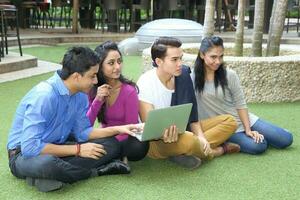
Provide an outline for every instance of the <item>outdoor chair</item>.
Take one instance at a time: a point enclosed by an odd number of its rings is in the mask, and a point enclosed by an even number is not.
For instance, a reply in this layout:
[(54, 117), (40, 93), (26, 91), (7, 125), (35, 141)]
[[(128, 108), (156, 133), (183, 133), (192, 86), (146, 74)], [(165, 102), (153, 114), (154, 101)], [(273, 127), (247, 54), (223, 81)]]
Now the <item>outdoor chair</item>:
[[(130, 30), (132, 31), (136, 31), (136, 29), (135, 25), (141, 25), (149, 21), (150, 21), (150, 5), (151, 1), (149, 0), (140, 0), (139, 3), (133, 3), (131, 8), (130, 21)], [(146, 19), (141, 19), (141, 11), (144, 10), (146, 14)]]
[(186, 8), (184, 4), (185, 3), (181, 1), (183, 0), (165, 0), (160, 3), (163, 3), (162, 8), (162, 9), (168, 12), (168, 17), (172, 18), (174, 17), (174, 13), (178, 11), (183, 12), (184, 19), (185, 18), (187, 18)]
[(127, 30), (127, 16), (126, 11), (127, 7), (126, 6), (122, 1), (118, 0), (103, 0), (102, 9), (102, 17), (101, 28), (103, 33), (104, 31), (104, 24), (106, 24), (109, 31), (109, 26), (116, 26), (116, 31), (119, 32), (120, 32), (120, 21), (122, 21), (122, 17), (123, 15), (124, 28), (126, 32)]
[(35, 1), (23, 1), (21, 4), (21, 8), (23, 11), (23, 13), (25, 13), (23, 17), (24, 17), (23, 19), (25, 23), (23, 23), (29, 26), (29, 27), (32, 26), (36, 28), (37, 29), (39, 24), (38, 19), (39, 21), (39, 17), (38, 8), (39, 10), (38, 3)]
[(50, 22), (50, 26), (52, 26), (52, 21), (50, 13), (50, 3), (46, 2), (38, 2), (38, 17), (39, 17), (38, 21), (42, 20), (42, 26), (44, 29), (45, 25), (47, 29), (48, 27), (48, 22)]
[(58, 26), (60, 27), (62, 26), (62, 22), (64, 22), (66, 28), (68, 28), (70, 26), (71, 20), (71, 11), (72, 7), (70, 3), (66, 0), (52, 0), (51, 3), (52, 13), (51, 11), (52, 24), (52, 28), (54, 28), (57, 20), (57, 13), (59, 13), (59, 20), (58, 18), (59, 23)]
[[(21, 44), (19, 31), (18, 12), (17, 8), (13, 5), (9, 4), (0, 4), (1, 26), (1, 48), (0, 46), (1, 52), (1, 56), (4, 57), (4, 45), (5, 47), (5, 53), (8, 54), (8, 37), (17, 37), (18, 44), (19, 48), (20, 56), (22, 56), (22, 49)], [(10, 31), (8, 27), (10, 24), (11, 29)]]

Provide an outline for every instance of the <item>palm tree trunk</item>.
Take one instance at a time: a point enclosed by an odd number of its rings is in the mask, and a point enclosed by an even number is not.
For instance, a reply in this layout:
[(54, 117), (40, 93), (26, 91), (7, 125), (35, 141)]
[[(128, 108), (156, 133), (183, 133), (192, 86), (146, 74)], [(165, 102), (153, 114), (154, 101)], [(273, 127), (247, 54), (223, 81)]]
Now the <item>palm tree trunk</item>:
[(263, 32), (264, 14), (265, 0), (256, 0), (255, 3), (255, 7), (254, 24), (254, 28), (252, 38), (252, 56), (257, 56), (261, 57), (262, 55), (262, 46)]
[(274, 9), (274, 13), (272, 10), (272, 15), (271, 20), (272, 24), (270, 24), (271, 29), (269, 30), (268, 41), (267, 52), (267, 56), (277, 56), (279, 55), (280, 47), (280, 42), (282, 35), (283, 32), (285, 19), (286, 15), (288, 0), (278, 0), (272, 5), (276, 7)]
[(222, 1), (224, 0), (216, 0), (216, 8), (217, 18), (216, 22), (217, 20), (218, 31), (221, 32), (222, 18), (221, 20), (222, 14)]
[(275, 12), (277, 3), (277, 0), (274, 0), (273, 3), (272, 11), (270, 20), (269, 29), (269, 33), (270, 31), (271, 30), (274, 19), (273, 15), (274, 16), (275, 16)]
[(205, 11), (204, 27), (204, 31), (203, 36), (204, 37), (212, 36), (214, 33), (214, 28), (215, 20), (214, 22), (215, 6), (216, 0), (206, 0)]
[(245, 9), (245, 0), (239, 0), (238, 3), (238, 16), (237, 27), (235, 37), (235, 44), (234, 51), (236, 56), (243, 56), (243, 49), (244, 31), (244, 27)]
[[(277, 0), (274, 0), (273, 3), (271, 16), (269, 26), (269, 32), (267, 33), (271, 33), (272, 32), (272, 28), (274, 27), (272, 27), (274, 20), (275, 12), (276, 10)], [(267, 47), (267, 49), (270, 45), (270, 34), (268, 34)], [(267, 51), (266, 54), (267, 56)]]

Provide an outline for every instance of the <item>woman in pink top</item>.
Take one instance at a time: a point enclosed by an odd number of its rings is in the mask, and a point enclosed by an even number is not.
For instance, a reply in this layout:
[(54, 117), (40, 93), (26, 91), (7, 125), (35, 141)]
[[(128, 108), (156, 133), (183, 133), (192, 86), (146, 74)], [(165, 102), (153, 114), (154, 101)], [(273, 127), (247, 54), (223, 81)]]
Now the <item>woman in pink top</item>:
[[(104, 127), (138, 123), (138, 103), (137, 88), (135, 83), (127, 79), (121, 74), (122, 66), (122, 56), (117, 46), (117, 44), (111, 41), (107, 41), (98, 46), (95, 50), (100, 55), (100, 67), (97, 76), (98, 82), (91, 91), (89, 96), (90, 106), (87, 115), (93, 125), (97, 117), (99, 123)], [(148, 142), (141, 142), (134, 137), (122, 133), (116, 136), (116, 138), (122, 145), (122, 158), (127, 157), (128, 160), (135, 161), (143, 159), (147, 154), (149, 146)]]

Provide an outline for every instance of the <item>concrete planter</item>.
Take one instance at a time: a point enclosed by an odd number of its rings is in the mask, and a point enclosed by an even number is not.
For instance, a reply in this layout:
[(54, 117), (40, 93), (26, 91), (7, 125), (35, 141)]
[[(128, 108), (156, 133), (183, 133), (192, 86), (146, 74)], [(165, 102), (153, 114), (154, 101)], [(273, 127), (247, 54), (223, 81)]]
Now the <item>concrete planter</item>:
[[(236, 71), (240, 78), (241, 83), (244, 89), (247, 102), (290, 102), (300, 100), (300, 52), (294, 55), (271, 57), (236, 57), (228, 56), (224, 58), (226, 66)], [(143, 71), (151, 70), (151, 65), (150, 48), (143, 50)], [(193, 67), (196, 55), (185, 53), (183, 57), (183, 63), (191, 67)], [(188, 48), (199, 48), (200, 44), (189, 44), (181, 46), (183, 49)], [(291, 46), (285, 48), (300, 49)], [(281, 48), (283, 48), (283, 44)]]

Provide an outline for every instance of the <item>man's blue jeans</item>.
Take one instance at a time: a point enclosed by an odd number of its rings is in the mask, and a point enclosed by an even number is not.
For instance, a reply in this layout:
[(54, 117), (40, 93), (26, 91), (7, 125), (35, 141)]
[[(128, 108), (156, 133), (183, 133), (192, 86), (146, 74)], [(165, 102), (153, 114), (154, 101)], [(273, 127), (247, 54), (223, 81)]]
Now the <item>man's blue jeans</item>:
[(24, 158), (21, 153), (17, 154), (17, 155), (10, 158), (9, 163), (10, 168), (13, 175), (19, 178), (24, 178), (28, 177), (48, 179), (57, 180), (66, 183), (71, 183), (91, 177), (93, 170), (95, 171), (97, 168), (110, 162), (114, 159), (120, 158), (120, 143), (113, 137), (97, 139), (88, 142), (91, 142), (103, 145), (107, 153), (99, 159), (95, 159), (78, 157), (73, 156), (60, 158), (56, 156), (50, 155), (40, 155), (35, 157), (29, 158)]
[(251, 128), (252, 131), (257, 131), (264, 136), (265, 140), (261, 143), (255, 143), (255, 141), (251, 138), (246, 135), (244, 131), (235, 133), (230, 137), (228, 141), (234, 143), (239, 144), (241, 148), (241, 152), (252, 154), (258, 154), (262, 153), (267, 150), (268, 145), (270, 145), (276, 148), (282, 149), (287, 147), (291, 145), (293, 141), (293, 137), (291, 133), (284, 129), (276, 126), (268, 122), (258, 119), (254, 125)]

